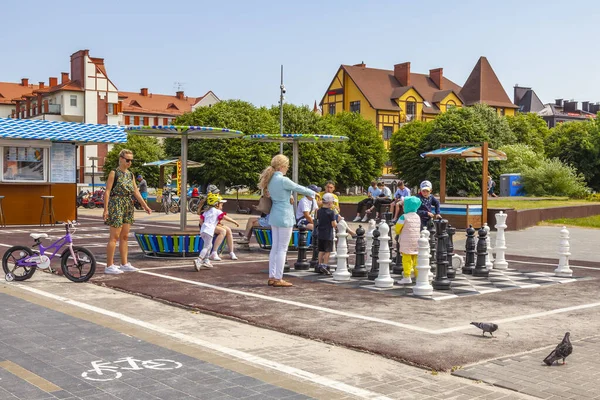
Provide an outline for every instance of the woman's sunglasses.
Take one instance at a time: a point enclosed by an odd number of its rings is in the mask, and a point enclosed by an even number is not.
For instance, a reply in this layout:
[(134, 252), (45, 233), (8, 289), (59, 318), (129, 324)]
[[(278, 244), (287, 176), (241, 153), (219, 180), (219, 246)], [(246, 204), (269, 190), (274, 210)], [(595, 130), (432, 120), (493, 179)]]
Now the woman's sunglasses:
[(120, 157), (122, 158), (126, 161), (125, 162), (131, 163), (135, 160), (132, 158), (133, 159), (129, 159), (124, 157)]

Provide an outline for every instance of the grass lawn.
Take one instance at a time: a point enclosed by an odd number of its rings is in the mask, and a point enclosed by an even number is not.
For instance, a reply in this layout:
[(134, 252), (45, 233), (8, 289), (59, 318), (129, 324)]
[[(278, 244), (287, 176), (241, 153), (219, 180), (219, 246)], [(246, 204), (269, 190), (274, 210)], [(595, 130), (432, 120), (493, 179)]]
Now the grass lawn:
[(593, 216), (580, 218), (568, 219), (565, 218), (545, 221), (542, 222), (542, 225), (555, 225), (576, 226), (581, 227), (600, 228), (600, 215)]

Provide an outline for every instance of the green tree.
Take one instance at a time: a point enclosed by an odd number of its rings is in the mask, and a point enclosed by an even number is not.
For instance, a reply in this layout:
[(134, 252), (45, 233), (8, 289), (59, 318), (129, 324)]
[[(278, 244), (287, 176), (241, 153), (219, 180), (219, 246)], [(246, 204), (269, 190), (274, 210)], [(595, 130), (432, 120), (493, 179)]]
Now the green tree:
[[(278, 152), (278, 145), (273, 143), (263, 143), (247, 141), (242, 139), (212, 140), (195, 139), (189, 141), (188, 158), (192, 160), (204, 163), (203, 167), (189, 170), (189, 182), (195, 181), (201, 184), (213, 183), (228, 186), (240, 184), (255, 188), (258, 182), (259, 173), (270, 163), (270, 158)], [(270, 134), (278, 132), (277, 123), (269, 111), (265, 107), (258, 108), (247, 102), (239, 100), (228, 100), (216, 104), (211, 107), (199, 107), (194, 112), (185, 114), (177, 118), (176, 124), (185, 125), (209, 126), (239, 130), (247, 134), (265, 133)], [(180, 156), (180, 139), (166, 139), (165, 144), (165, 151), (171, 156)]]
[(423, 152), (424, 142), (431, 129), (432, 122), (413, 121), (402, 126), (392, 136), (390, 140), (390, 158), (394, 169), (394, 173), (401, 177), (406, 183), (408, 187), (418, 187), (423, 177), (423, 168), (433, 168), (434, 159), (422, 159), (419, 155)]
[(495, 109), (483, 104), (475, 104), (474, 106), (469, 108), (483, 124), (490, 147), (497, 148), (504, 145), (516, 143), (516, 137), (507, 121), (506, 117), (499, 115)]
[(564, 163), (557, 158), (545, 159), (537, 168), (525, 168), (522, 174), (522, 182), (524, 191), (529, 195), (536, 196), (566, 196), (574, 198), (584, 198), (589, 194), (589, 190), (585, 183), (583, 175), (577, 172), (576, 168)]
[(134, 160), (130, 168), (134, 175), (142, 174), (150, 187), (158, 187), (159, 172), (159, 168), (150, 166), (142, 167), (144, 163), (161, 160), (165, 158), (165, 153), (163, 149), (156, 138), (137, 135), (129, 133), (126, 143), (116, 144), (107, 155), (105, 161), (102, 180), (103, 179), (105, 182), (110, 172), (118, 167), (118, 162), (119, 154), (122, 149), (128, 149), (133, 152)]
[(520, 173), (528, 168), (534, 169), (539, 167), (542, 163), (546, 161), (545, 156), (541, 153), (536, 152), (533, 147), (519, 142), (518, 144), (508, 145), (500, 147), (500, 150), (506, 153), (507, 157), (506, 161), (500, 163), (501, 167), (499, 172), (503, 173)]
[(522, 144), (530, 146), (539, 154), (545, 154), (545, 140), (549, 134), (549, 130), (546, 122), (541, 117), (534, 113), (518, 113), (513, 116), (507, 116), (506, 120), (512, 131), (514, 133), (516, 142)]

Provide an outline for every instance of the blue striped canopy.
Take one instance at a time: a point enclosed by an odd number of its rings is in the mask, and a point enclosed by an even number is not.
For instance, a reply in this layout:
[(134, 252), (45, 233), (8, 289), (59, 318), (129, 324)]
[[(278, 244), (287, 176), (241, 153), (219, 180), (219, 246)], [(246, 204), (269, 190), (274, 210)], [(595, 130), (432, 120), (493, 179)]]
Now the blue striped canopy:
[(246, 135), (243, 139), (250, 140), (255, 140), (265, 142), (311, 142), (315, 143), (322, 142), (336, 142), (348, 140), (349, 138), (345, 136), (325, 135), (299, 134), (253, 134), (251, 135)]
[[(173, 159), (161, 160), (157, 161), (144, 163), (142, 166), (170, 166), (177, 165), (178, 159), (179, 158), (175, 158)], [(205, 164), (191, 160), (187, 160), (187, 167), (190, 168), (194, 168), (201, 167)]]
[(124, 129), (129, 133), (140, 135), (145, 135), (167, 137), (181, 137), (182, 135), (186, 135), (190, 138), (209, 139), (221, 139), (241, 137), (245, 134), (240, 131), (222, 128), (195, 126), (165, 125), (159, 125), (155, 126), (128, 126)]
[[(429, 157), (456, 157), (465, 158), (467, 162), (482, 161), (482, 146), (462, 146), (460, 147), (447, 147), (434, 150), (420, 154), (422, 158)], [(504, 161), (508, 159), (505, 153), (501, 151), (488, 148), (488, 161)]]
[(79, 144), (88, 143), (123, 143), (127, 141), (126, 135), (122, 127), (113, 125), (88, 124), (68, 122), (51, 121), (28, 119), (16, 119), (0, 118), (0, 138), (19, 139), (26, 139), (47, 140), (57, 142), (74, 142)]

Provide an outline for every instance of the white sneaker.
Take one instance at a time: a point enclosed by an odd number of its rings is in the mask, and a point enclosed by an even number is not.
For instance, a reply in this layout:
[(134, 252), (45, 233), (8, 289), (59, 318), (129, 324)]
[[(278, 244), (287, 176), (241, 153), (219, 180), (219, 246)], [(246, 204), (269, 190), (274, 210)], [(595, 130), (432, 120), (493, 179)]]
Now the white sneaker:
[(120, 266), (120, 270), (124, 272), (132, 272), (137, 271), (140, 269), (133, 267), (130, 263), (126, 263), (128, 264), (122, 265)]
[(202, 261), (198, 258), (194, 260), (194, 267), (195, 271), (199, 271), (200, 270), (202, 265)]
[(205, 261), (201, 263), (200, 268), (203, 269), (212, 269), (213, 267), (212, 262), (211, 264), (209, 260), (203, 260)]
[(361, 221), (364, 222), (368, 222), (368, 217), (366, 214), (362, 219)]
[(210, 254), (209, 259), (210, 260), (218, 261), (222, 261), (222, 260), (216, 252), (214, 252)]
[(238, 258), (234, 252), (230, 252), (230, 256), (231, 260), (238, 260)]
[(408, 278), (404, 277), (403, 279), (396, 282), (397, 284), (401, 285), (412, 284), (412, 280), (409, 276)]
[(359, 222), (361, 221), (361, 217), (360, 216), (356, 216), (353, 220), (352, 222)]
[(104, 273), (107, 274), (120, 274), (124, 272), (118, 267), (119, 266), (113, 264), (113, 265), (110, 266), (105, 268)]

